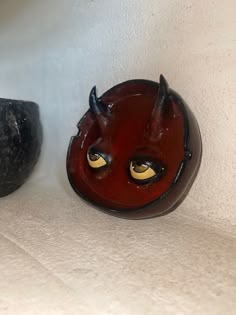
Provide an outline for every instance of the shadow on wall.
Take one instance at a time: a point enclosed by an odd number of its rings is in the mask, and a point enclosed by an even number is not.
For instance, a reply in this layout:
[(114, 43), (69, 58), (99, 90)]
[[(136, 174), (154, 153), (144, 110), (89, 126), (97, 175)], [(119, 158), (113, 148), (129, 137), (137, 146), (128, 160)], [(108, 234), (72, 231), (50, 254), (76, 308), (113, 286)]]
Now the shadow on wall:
[(8, 59), (9, 57), (21, 54), (25, 57), (27, 53), (33, 50), (34, 51), (42, 47), (42, 43), (52, 38), (58, 37), (60, 39), (61, 34), (66, 28), (68, 21), (65, 17), (71, 14), (73, 0), (64, 1), (50, 0), (9, 0), (5, 1), (0, 1), (0, 55), (1, 59)]
[(0, 27), (1, 27), (12, 22), (15, 18), (21, 14), (27, 7), (32, 6), (33, 2), (30, 0), (10, 0), (6, 1), (1, 1), (0, 6)]

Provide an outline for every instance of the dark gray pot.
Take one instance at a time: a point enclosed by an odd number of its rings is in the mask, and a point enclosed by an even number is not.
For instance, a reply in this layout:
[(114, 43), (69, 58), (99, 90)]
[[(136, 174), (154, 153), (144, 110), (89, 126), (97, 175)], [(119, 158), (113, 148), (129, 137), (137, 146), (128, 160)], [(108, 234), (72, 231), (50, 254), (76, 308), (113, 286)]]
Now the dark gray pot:
[(30, 102), (12, 100), (2, 99), (0, 97), (0, 198), (13, 192), (23, 184), (32, 172), (34, 167), (38, 160), (42, 142), (42, 127), (40, 121), (38, 104)]

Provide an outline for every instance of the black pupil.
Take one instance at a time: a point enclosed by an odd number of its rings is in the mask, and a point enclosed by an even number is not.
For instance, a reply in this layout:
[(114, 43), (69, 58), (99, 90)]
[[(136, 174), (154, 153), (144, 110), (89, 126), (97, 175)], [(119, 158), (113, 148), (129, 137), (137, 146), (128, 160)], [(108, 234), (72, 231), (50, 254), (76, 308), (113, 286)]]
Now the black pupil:
[(141, 162), (137, 161), (135, 162), (133, 162), (133, 168), (136, 173), (144, 173), (149, 167), (149, 166)]
[(96, 161), (101, 157), (97, 154), (89, 153), (89, 157), (91, 161)]

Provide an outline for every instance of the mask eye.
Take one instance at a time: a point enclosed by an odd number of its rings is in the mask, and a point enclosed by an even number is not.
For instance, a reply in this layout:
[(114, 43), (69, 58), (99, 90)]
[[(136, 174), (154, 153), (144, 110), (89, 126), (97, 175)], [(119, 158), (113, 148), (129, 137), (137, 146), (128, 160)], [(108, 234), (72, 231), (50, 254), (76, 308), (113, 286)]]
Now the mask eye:
[(154, 180), (160, 179), (160, 177), (164, 174), (165, 168), (160, 164), (149, 159), (138, 158), (130, 162), (130, 174), (134, 180), (140, 184), (146, 184)]
[(134, 162), (133, 160), (130, 164), (130, 172), (132, 177), (136, 180), (142, 181), (150, 179), (156, 176), (156, 172), (147, 164), (139, 162)]
[(107, 165), (108, 163), (103, 156), (98, 153), (96, 153), (88, 152), (87, 157), (88, 163), (90, 167), (94, 169), (98, 169)]

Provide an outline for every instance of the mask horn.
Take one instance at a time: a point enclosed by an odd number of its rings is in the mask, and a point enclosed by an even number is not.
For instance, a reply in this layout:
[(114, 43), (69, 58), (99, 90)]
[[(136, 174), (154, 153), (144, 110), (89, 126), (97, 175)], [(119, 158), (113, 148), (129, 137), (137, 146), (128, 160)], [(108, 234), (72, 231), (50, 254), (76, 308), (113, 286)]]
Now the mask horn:
[(151, 138), (157, 138), (159, 133), (160, 133), (161, 124), (163, 116), (165, 113), (169, 103), (168, 101), (169, 95), (169, 86), (167, 81), (163, 75), (161, 73), (160, 77), (160, 81), (158, 94), (150, 119), (149, 119), (147, 127), (148, 131), (148, 136)]
[(108, 119), (107, 118), (106, 111), (103, 103), (98, 99), (96, 90), (96, 86), (94, 86), (91, 91), (90, 94), (89, 99), (89, 103), (90, 109), (93, 114), (96, 118), (100, 127), (101, 130), (104, 130), (105, 126), (106, 127)]
[(163, 75), (161, 73), (160, 78), (159, 92), (157, 102), (160, 104), (158, 105), (163, 105), (167, 99), (169, 95), (169, 87), (168, 83)]

